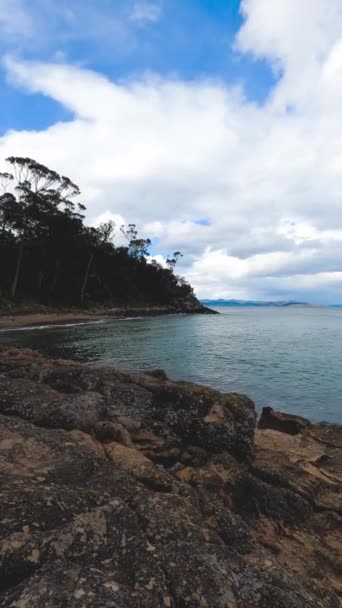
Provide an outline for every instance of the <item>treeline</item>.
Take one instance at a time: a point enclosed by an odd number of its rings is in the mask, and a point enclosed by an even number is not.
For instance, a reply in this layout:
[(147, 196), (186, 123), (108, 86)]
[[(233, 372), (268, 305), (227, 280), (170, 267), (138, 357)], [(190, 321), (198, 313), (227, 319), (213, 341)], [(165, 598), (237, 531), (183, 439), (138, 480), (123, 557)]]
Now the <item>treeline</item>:
[(6, 160), (9, 165), (9, 172), (0, 174), (0, 300), (5, 301), (30, 300), (48, 305), (69, 305), (82, 306), (90, 304), (131, 305), (173, 305), (187, 298), (193, 298), (192, 289), (184, 279), (175, 275), (174, 270), (180, 252), (167, 261), (167, 269), (148, 259), (151, 240), (139, 238), (134, 224), (120, 228), (127, 241), (127, 246), (115, 246), (113, 239), (116, 228), (112, 221), (95, 228), (84, 224), (85, 207), (77, 201), (80, 194), (79, 188), (69, 179), (28, 158), (11, 157)]

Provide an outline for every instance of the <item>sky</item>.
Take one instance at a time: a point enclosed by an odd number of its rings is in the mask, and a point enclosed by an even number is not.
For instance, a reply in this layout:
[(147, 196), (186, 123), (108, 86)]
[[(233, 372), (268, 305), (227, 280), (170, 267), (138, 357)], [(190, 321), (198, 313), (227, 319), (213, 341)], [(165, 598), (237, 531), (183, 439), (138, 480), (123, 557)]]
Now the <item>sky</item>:
[(88, 223), (96, 225), (111, 218), (119, 225), (135, 222), (142, 237), (152, 238), (152, 254), (161, 262), (175, 250), (184, 253), (176, 271), (189, 280), (200, 298), (296, 300), (327, 304), (342, 303), (342, 0), (163, 0), (43, 0), (0, 0), (0, 171), (7, 156), (28, 156), (66, 175), (80, 186)]

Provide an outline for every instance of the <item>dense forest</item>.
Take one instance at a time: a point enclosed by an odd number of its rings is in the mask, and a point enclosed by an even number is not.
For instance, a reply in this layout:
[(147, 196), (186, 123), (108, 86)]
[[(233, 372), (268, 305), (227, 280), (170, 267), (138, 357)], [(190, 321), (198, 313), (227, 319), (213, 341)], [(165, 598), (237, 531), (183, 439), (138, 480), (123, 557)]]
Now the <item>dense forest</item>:
[[(111, 221), (97, 227), (87, 226), (84, 220), (85, 207), (79, 202), (80, 190), (71, 180), (29, 158), (11, 157), (7, 159), (9, 172), (0, 174), (0, 302), (10, 302), (31, 301), (47, 305), (80, 306), (107, 304), (114, 306), (175, 305), (181, 301), (195, 300), (192, 289), (182, 277), (176, 276), (174, 268), (181, 253), (177, 252), (167, 260), (167, 269), (149, 259), (150, 239), (139, 238), (135, 224), (117, 227)], [(119, 229), (125, 237), (128, 246), (115, 246), (114, 235)]]

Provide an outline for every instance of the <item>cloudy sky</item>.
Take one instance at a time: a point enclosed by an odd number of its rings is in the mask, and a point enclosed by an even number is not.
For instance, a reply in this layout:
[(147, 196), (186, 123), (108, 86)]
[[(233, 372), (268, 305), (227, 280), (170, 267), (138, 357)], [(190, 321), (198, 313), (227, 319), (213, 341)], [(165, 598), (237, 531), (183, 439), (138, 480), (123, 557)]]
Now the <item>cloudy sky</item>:
[(342, 0), (95, 0), (0, 0), (0, 164), (9, 155), (29, 156), (69, 176), (80, 185), (90, 224), (113, 217), (118, 224), (135, 222), (142, 235), (153, 238), (153, 253), (159, 258), (179, 249), (185, 254), (178, 271), (190, 280), (200, 298), (297, 299), (320, 303), (342, 303)]

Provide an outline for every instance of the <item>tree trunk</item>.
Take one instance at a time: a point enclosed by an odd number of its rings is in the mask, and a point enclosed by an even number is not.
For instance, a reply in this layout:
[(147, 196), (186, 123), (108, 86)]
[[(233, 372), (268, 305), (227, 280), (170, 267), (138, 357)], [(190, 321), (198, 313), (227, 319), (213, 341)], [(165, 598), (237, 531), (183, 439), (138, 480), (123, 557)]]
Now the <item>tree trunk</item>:
[(58, 278), (58, 276), (60, 268), (60, 261), (57, 259), (55, 263), (55, 268), (50, 290), (52, 295), (53, 294), (54, 294)]
[(21, 242), (19, 248), (15, 272), (11, 288), (11, 298), (15, 298), (16, 292), (17, 290), (18, 280), (20, 272), (23, 255), (24, 248), (24, 244), (25, 243)]
[(84, 301), (85, 292), (87, 284), (92, 263), (94, 259), (94, 253), (91, 253), (89, 256), (87, 267), (85, 272), (80, 295), (80, 304), (83, 305)]
[(44, 277), (44, 273), (41, 269), (38, 273), (37, 278), (37, 287), (38, 291), (41, 291)]

